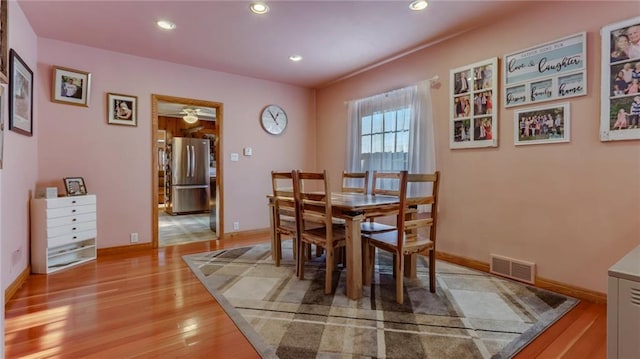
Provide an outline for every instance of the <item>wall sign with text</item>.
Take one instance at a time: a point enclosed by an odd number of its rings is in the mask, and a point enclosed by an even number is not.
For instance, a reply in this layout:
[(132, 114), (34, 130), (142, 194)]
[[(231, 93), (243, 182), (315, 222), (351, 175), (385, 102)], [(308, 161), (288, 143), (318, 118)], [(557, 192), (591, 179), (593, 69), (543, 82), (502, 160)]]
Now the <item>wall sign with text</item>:
[(513, 53), (505, 55), (503, 63), (504, 95), (504, 101), (505, 107), (509, 107), (585, 95), (587, 94), (586, 57), (586, 32), (583, 32), (530, 48)]

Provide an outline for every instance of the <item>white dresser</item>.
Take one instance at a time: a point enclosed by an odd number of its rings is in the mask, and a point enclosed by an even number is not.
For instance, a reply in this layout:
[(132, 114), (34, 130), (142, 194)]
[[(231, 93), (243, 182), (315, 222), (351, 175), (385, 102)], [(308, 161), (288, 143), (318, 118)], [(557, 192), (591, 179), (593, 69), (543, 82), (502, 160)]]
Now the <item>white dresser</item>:
[(607, 359), (621, 359), (640, 358), (640, 245), (626, 255), (609, 269), (607, 301)]
[(92, 195), (54, 198), (36, 198), (31, 200), (31, 259), (32, 273), (50, 273), (83, 263), (95, 259), (97, 254), (96, 196)]

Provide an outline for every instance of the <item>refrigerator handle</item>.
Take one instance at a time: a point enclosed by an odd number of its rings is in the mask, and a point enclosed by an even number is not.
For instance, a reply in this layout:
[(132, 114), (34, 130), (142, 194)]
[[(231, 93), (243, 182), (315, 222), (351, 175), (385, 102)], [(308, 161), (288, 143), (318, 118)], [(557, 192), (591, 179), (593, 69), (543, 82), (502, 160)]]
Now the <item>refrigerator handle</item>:
[(187, 161), (186, 177), (190, 177), (191, 173), (191, 154), (190, 147), (188, 144), (186, 147), (187, 153), (186, 158), (187, 156)]
[(195, 175), (195, 147), (193, 144), (191, 147), (191, 177), (194, 177)]

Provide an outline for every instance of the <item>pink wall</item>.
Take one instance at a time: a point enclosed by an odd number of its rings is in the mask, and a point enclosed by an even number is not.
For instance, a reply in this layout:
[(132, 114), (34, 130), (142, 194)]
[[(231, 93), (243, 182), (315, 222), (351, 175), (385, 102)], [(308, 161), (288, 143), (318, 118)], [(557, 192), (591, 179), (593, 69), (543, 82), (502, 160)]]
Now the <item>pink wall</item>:
[[(37, 154), (38, 142), (37, 121), (38, 111), (35, 105), (38, 99), (38, 95), (34, 93), (34, 124), (36, 131), (33, 137), (28, 137), (8, 130), (8, 86), (3, 85), (4, 91), (2, 108), (5, 126), (3, 141), (3, 167), (0, 173), (0, 288), (6, 289), (29, 264), (29, 229), (28, 202), (37, 178)], [(37, 56), (37, 38), (27, 21), (22, 11), (15, 1), (9, 1), (7, 13), (11, 14), (8, 24), (8, 41), (9, 47), (15, 49), (23, 60), (37, 76), (36, 62)], [(4, 310), (0, 316), (0, 337), (4, 338)], [(0, 349), (0, 358), (4, 356), (4, 344)]]
[[(441, 210), (438, 244), (438, 250), (488, 263), (490, 254), (499, 254), (534, 262), (538, 265), (538, 276), (574, 286), (605, 293), (607, 269), (628, 251), (640, 244), (640, 147), (637, 141), (605, 143), (599, 141), (600, 88), (600, 28), (604, 25), (638, 15), (638, 2), (539, 2), (525, 12), (425, 49), (329, 87), (317, 90), (318, 168), (326, 168), (332, 173), (342, 172), (345, 155), (345, 136), (335, 136), (346, 131), (347, 110), (344, 101), (364, 97), (397, 88), (439, 75), (442, 82), (440, 89), (432, 89), (436, 136), (437, 166), (442, 171)], [(484, 149), (449, 150), (449, 70), (497, 56), (501, 59), (506, 54), (583, 31), (587, 31), (588, 73), (588, 95), (571, 99), (571, 143), (515, 147), (513, 137), (513, 109), (499, 108), (499, 148)]]
[[(89, 192), (96, 194), (98, 199), (98, 231), (100, 248), (128, 245), (130, 232), (139, 232), (141, 244), (151, 240), (151, 93), (215, 101), (224, 103), (222, 143), (224, 182), (224, 215), (226, 232), (231, 232), (233, 222), (240, 221), (240, 230), (245, 230), (269, 227), (265, 195), (271, 191), (269, 172), (273, 169), (286, 169), (315, 165), (315, 138), (313, 133), (314, 93), (310, 90), (282, 84), (184, 66), (46, 39), (39, 39), (38, 111), (42, 114), (39, 122), (38, 185), (55, 185), (63, 192), (62, 178), (66, 176), (83, 176)], [(92, 76), (90, 104), (88, 108), (50, 102), (52, 65), (68, 67), (90, 72)], [(109, 92), (138, 96), (138, 127), (107, 125), (106, 120), (106, 95)], [(264, 106), (271, 103), (280, 104), (287, 112), (290, 119), (289, 127), (282, 136), (276, 137), (266, 134), (259, 125), (259, 113)], [(229, 157), (232, 152), (242, 153), (242, 147), (252, 147), (254, 155), (250, 157), (240, 156), (240, 162), (230, 162)]]
[[(2, 253), (2, 280), (3, 288), (13, 282), (29, 263), (29, 227), (28, 204), (37, 176), (37, 158), (39, 131), (37, 124), (38, 110), (36, 104), (38, 100), (38, 94), (34, 89), (34, 136), (30, 137), (9, 130), (9, 118), (5, 116), (3, 168), (0, 172), (2, 179), (1, 183), (0, 200), (2, 211), (1, 239)], [(20, 8), (16, 2), (8, 2), (8, 13), (12, 14), (9, 22), (8, 39), (9, 46), (14, 49), (34, 73), (34, 78), (37, 78), (37, 39)], [(8, 116), (8, 95), (2, 97), (4, 112)]]

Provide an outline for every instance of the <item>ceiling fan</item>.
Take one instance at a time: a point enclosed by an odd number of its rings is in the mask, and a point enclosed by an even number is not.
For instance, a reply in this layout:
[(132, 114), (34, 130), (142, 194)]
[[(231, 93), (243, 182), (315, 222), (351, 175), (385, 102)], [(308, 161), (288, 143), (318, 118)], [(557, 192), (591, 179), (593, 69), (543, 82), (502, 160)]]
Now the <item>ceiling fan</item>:
[(200, 111), (200, 109), (194, 108), (196, 109), (189, 108), (186, 108), (182, 109), (181, 113), (185, 114), (182, 118), (186, 123), (192, 124), (198, 121), (198, 115)]

